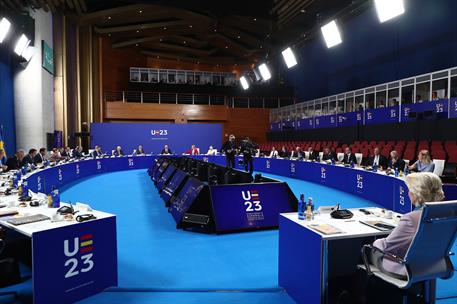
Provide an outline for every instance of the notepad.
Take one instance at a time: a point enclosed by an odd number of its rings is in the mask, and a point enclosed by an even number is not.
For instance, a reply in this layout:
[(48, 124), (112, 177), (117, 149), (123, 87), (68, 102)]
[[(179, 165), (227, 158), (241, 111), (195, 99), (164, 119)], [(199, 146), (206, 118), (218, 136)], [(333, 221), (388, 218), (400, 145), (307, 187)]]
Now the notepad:
[(312, 229), (322, 233), (326, 235), (331, 235), (343, 233), (343, 231), (331, 225), (327, 224), (313, 224), (307, 226)]

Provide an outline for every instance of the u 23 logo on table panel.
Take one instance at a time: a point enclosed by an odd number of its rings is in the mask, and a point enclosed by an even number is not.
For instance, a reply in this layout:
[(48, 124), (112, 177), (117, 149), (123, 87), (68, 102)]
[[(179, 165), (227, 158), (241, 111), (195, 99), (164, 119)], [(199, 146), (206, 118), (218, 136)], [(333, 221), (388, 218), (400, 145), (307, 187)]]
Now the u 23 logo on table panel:
[(294, 174), (296, 171), (295, 163), (293, 162), (291, 162), (290, 165), (290, 173)]
[(257, 212), (262, 210), (262, 207), (260, 199), (259, 192), (256, 190), (250, 190), (248, 191), (242, 191), (242, 197), (244, 201), (244, 205), (246, 206), (246, 212)]
[(96, 162), (97, 170), (101, 170), (102, 166), (102, 162), (100, 161), (98, 161)]
[(363, 175), (359, 174), (357, 174), (357, 189), (362, 189), (364, 188), (363, 181)]
[(399, 189), (399, 201), (400, 205), (404, 206), (405, 204), (405, 190), (403, 186), (400, 186)]
[(67, 279), (78, 275), (81, 273), (86, 273), (92, 270), (95, 264), (93, 260), (94, 252), (94, 239), (92, 234), (85, 234), (81, 236), (73, 238), (73, 240), (64, 240), (64, 253), (67, 258), (64, 264), (65, 270), (66, 268), (65, 277)]
[(129, 167), (133, 167), (134, 165), (134, 159), (132, 158), (128, 158), (128, 165)]
[(323, 167), (321, 167), (321, 179), (326, 179), (326, 169)]
[(160, 129), (156, 130), (151, 130), (151, 135), (154, 136), (164, 136), (168, 135), (168, 130), (166, 129)]
[(270, 160), (266, 160), (266, 169), (270, 169)]
[(59, 168), (58, 171), (58, 180), (61, 181), (63, 180), (62, 170)]
[(75, 171), (76, 169), (76, 174), (79, 175), (80, 173), (80, 165), (78, 164), (76, 164)]

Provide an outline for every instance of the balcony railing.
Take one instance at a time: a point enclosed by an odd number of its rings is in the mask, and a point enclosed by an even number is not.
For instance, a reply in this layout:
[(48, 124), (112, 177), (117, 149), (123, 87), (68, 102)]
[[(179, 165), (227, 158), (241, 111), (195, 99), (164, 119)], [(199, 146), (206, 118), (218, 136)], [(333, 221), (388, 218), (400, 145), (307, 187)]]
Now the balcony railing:
[(173, 104), (211, 105), (223, 105), (235, 108), (277, 108), (292, 104), (294, 103), (294, 99), (290, 97), (236, 97), (216, 94), (186, 93), (154, 92), (124, 91), (106, 91), (104, 95), (104, 102), (140, 103)]

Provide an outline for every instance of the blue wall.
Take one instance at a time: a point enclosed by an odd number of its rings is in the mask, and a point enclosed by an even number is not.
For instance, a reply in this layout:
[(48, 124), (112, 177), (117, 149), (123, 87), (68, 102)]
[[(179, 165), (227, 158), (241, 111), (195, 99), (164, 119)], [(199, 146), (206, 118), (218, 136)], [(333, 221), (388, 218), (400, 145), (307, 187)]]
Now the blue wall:
[(122, 146), (124, 153), (129, 154), (141, 144), (144, 146), (146, 153), (160, 153), (164, 145), (168, 144), (171, 150), (175, 153), (181, 154), (188, 150), (193, 143), (200, 149), (200, 153), (206, 153), (211, 144), (215, 149), (220, 149), (222, 138), (222, 124), (163, 124), (119, 123), (95, 123), (91, 125), (91, 146), (99, 145), (104, 152), (109, 152), (118, 145)]
[(13, 71), (10, 53), (8, 49), (0, 47), (0, 126), (3, 125), (3, 139), (5, 143), (5, 149), (10, 156), (16, 150), (15, 126), (14, 103)]
[(374, 6), (358, 16), (340, 25), (344, 43), (331, 49), (327, 49), (320, 33), (300, 50), (299, 57), (299, 65), (290, 71), (284, 73), (285, 77), (290, 84), (295, 86), (297, 98), (301, 101), (322, 97), (408, 77), (451, 67), (457, 66), (457, 0), (441, 0), (437, 1), (423, 0), (406, 0), (406, 10), (405, 14), (380, 25)]

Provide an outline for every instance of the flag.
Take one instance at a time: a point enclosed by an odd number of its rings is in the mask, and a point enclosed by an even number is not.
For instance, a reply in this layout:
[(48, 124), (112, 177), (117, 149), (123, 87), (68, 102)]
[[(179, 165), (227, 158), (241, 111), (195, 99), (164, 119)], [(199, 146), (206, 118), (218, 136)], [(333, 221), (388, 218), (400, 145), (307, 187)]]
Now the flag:
[(4, 147), (3, 134), (3, 125), (1, 125), (0, 128), (0, 149), (3, 149), (5, 152), (5, 157), (6, 155), (6, 151)]

